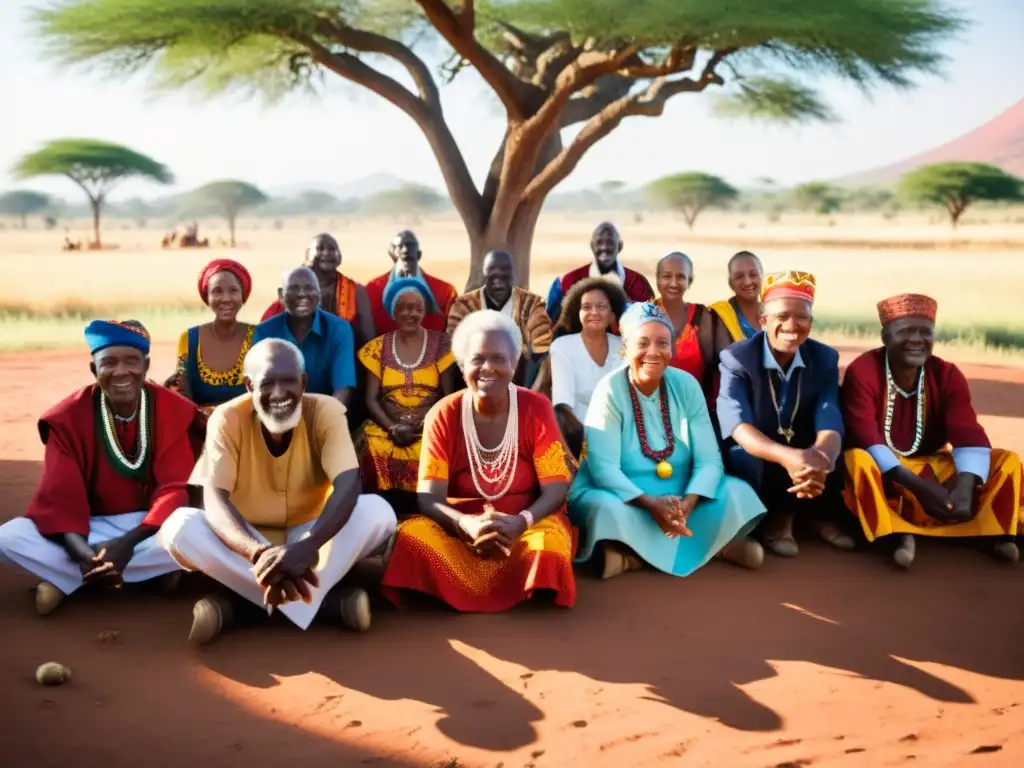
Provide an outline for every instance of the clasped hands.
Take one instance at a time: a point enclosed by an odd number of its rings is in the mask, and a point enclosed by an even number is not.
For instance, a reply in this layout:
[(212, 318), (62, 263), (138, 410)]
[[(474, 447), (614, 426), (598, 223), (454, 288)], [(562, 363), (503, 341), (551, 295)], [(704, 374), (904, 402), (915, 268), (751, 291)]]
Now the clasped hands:
[(394, 444), (399, 447), (406, 447), (414, 444), (421, 438), (423, 426), (422, 420), (414, 414), (403, 414), (391, 427), (388, 431), (389, 436)]
[(699, 498), (696, 494), (688, 494), (683, 497), (672, 495), (648, 498), (645, 507), (668, 538), (689, 537), (693, 535), (687, 524), (688, 518), (693, 511)]
[(912, 491), (920, 503), (925, 513), (938, 521), (953, 524), (965, 522), (971, 519), (974, 513), (974, 491), (979, 479), (967, 472), (957, 475), (953, 488), (949, 489), (937, 482), (921, 479), (920, 486)]
[(134, 544), (126, 539), (116, 538), (99, 543), (92, 549), (94, 553), (92, 557), (87, 559), (83, 557), (76, 561), (82, 574), (83, 582), (89, 584), (104, 580), (116, 588), (120, 588), (123, 583), (123, 574), (134, 553)]
[(315, 570), (319, 560), (319, 551), (307, 538), (294, 543), (276, 546), (263, 545), (253, 553), (251, 560), (253, 564), (252, 571), (258, 585), (264, 589), (264, 603), (268, 606), (280, 606), (290, 602), (302, 601), (308, 605), (312, 600), (312, 591), (320, 582)]
[(811, 499), (816, 498), (824, 492), (827, 476), (832, 470), (832, 463), (828, 456), (818, 448), (813, 447), (805, 449), (794, 449), (790, 459), (784, 466), (794, 484), (787, 491), (800, 499)]
[(497, 556), (506, 557), (511, 554), (511, 547), (527, 531), (527, 523), (524, 517), (518, 514), (507, 514), (499, 512), (490, 504), (485, 504), (483, 513), (479, 515), (464, 515), (460, 518), (457, 527), (460, 536), (477, 555), (486, 559)]

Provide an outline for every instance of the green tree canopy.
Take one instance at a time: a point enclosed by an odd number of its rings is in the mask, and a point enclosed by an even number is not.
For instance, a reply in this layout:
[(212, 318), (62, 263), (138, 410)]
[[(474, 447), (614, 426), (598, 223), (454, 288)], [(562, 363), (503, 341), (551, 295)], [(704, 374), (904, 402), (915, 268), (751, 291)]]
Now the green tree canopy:
[(29, 190), (14, 190), (0, 195), (0, 213), (7, 215), (19, 217), (22, 229), (27, 228), (27, 216), (42, 211), (49, 207), (51, 203), (50, 197), (44, 194)]
[(131, 178), (142, 178), (162, 184), (173, 182), (173, 175), (165, 166), (147, 156), (120, 145), (89, 139), (62, 139), (53, 141), (36, 151), (23, 157), (14, 167), (13, 172), (18, 179), (55, 175), (65, 176), (77, 184), (87, 195), (93, 212), (94, 242), (100, 246), (100, 212), (107, 195), (120, 183)]
[(812, 181), (798, 185), (791, 191), (790, 196), (793, 203), (799, 209), (823, 215), (832, 213), (840, 209), (843, 199), (842, 191), (825, 182)]
[[(772, 119), (807, 120), (832, 116), (815, 91), (815, 80), (828, 76), (868, 89), (883, 85), (907, 88), (918, 74), (935, 72), (944, 61), (939, 46), (964, 23), (942, 0), (645, 0), (378, 0), (129, 0), (55, 0), (36, 14), (40, 33), (60, 62), (96, 64), (120, 76), (143, 70), (158, 87), (177, 88), (191, 84), (211, 94), (234, 90), (259, 93), (272, 100), (297, 89), (318, 88), (323, 78), (335, 76), (368, 89), (406, 113), (419, 126), (436, 157), (453, 204), (465, 224), (472, 252), (471, 285), (479, 284), (482, 258), (489, 249), (503, 247), (517, 254), (517, 279), (528, 282), (530, 245), (544, 201), (594, 145), (631, 117), (659, 117), (674, 97), (724, 87), (721, 109)], [(503, 110), (507, 129), (478, 188), (446, 120), (434, 62), (441, 60), (440, 80), (450, 80), (467, 67), (475, 69)]]
[(672, 209), (681, 212), (691, 230), (699, 214), (708, 207), (725, 205), (738, 197), (738, 190), (717, 176), (696, 172), (687, 172), (664, 177), (653, 182), (647, 187), (651, 197)]
[(962, 214), (970, 204), (980, 201), (994, 202), (1020, 200), (1024, 195), (1024, 181), (1008, 174), (997, 167), (981, 163), (944, 163), (924, 166), (903, 176), (899, 185), (900, 192), (906, 197), (915, 201), (942, 205), (948, 212), (952, 226), (956, 227)]
[(186, 196), (187, 203), (205, 211), (215, 211), (226, 218), (229, 228), (231, 248), (236, 246), (235, 236), (237, 216), (242, 210), (266, 203), (269, 199), (261, 190), (247, 182), (232, 180), (223, 180), (209, 183), (193, 191)]
[(360, 207), (360, 211), (373, 215), (403, 215), (416, 216), (441, 209), (448, 204), (446, 198), (435, 190), (425, 186), (408, 184), (398, 188), (381, 192), (374, 195), (365, 200)]

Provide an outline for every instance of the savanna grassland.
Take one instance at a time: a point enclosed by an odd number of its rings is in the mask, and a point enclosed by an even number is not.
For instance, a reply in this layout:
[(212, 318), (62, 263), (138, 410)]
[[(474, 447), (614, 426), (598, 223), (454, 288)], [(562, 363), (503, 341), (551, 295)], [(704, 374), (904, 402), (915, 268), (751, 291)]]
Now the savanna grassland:
[[(774, 224), (755, 214), (705, 214), (692, 234), (679, 218), (623, 213), (612, 217), (620, 226), (626, 243), (623, 262), (652, 276), (657, 258), (672, 250), (685, 250), (696, 262), (696, 280), (689, 297), (706, 303), (726, 295), (725, 264), (731, 254), (744, 247), (760, 254), (768, 271), (791, 268), (814, 272), (818, 280), (817, 329), (820, 336), (834, 341), (869, 340), (877, 331), (874, 302), (899, 291), (927, 292), (940, 302), (940, 332), (948, 355), (971, 362), (1024, 362), (1024, 225), (1010, 218), (970, 223), (956, 230), (923, 216), (886, 220), (879, 216), (788, 217)], [(93, 317), (135, 317), (145, 323), (157, 341), (172, 341), (185, 328), (207, 317), (196, 293), (196, 274), (209, 258), (233, 257), (247, 265), (256, 284), (241, 319), (255, 321), (274, 296), (282, 271), (299, 262), (310, 235), (330, 230), (341, 242), (345, 273), (364, 281), (388, 269), (387, 245), (392, 235), (406, 223), (395, 219), (320, 218), (284, 220), (246, 219), (239, 224), (240, 247), (232, 250), (216, 244), (226, 230), (219, 221), (201, 222), (200, 234), (215, 244), (205, 249), (161, 249), (162, 230), (115, 221), (107, 222), (105, 238), (113, 250), (62, 252), (63, 235), (87, 241), (88, 222), (72, 222), (67, 232), (5, 228), (0, 235), (0, 350), (67, 347), (81, 343), (81, 323)], [(555, 276), (588, 260), (588, 235), (602, 214), (542, 217), (534, 248), (530, 287), (543, 295)], [(456, 217), (440, 215), (419, 220), (413, 226), (423, 243), (425, 269), (462, 287), (467, 275), (469, 248)]]

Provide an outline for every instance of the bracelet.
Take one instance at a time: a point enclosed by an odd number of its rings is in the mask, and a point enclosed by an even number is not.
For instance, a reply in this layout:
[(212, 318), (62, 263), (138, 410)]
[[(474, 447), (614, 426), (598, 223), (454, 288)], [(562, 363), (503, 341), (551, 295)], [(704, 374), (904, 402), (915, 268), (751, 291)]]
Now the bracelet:
[(518, 514), (527, 522), (527, 529), (533, 527), (534, 523), (534, 517), (533, 513), (529, 510), (523, 510)]

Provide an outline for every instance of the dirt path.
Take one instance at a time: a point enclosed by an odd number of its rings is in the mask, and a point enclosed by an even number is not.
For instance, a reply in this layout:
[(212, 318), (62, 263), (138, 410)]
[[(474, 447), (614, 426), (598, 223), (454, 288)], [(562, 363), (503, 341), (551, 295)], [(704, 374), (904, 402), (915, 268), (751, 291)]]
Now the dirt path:
[[(185, 643), (191, 603), (186, 596), (168, 602), (139, 588), (69, 603), (48, 621), (36, 618), (31, 608), (31, 579), (4, 567), (0, 572), (0, 619), (5, 647), (0, 657), (0, 752), (4, 766), (127, 765), (223, 766), (286, 761), (312, 765), (552, 766), (556, 765), (871, 766), (1021, 765), (1024, 758), (1024, 569), (1005, 568), (965, 546), (925, 542), (912, 574), (895, 574), (877, 554), (841, 555), (810, 543), (793, 563), (771, 558), (757, 575), (715, 563), (686, 581), (643, 572), (602, 584), (581, 573), (579, 604), (571, 613), (534, 605), (504, 615), (464, 617), (431, 609), (398, 614), (382, 606), (371, 632), (361, 637), (317, 625), (304, 635), (283, 623), (237, 633), (199, 653)], [(0, 519), (20, 514), (38, 478), (41, 451), (34, 423), (41, 410), (90, 378), (83, 354), (70, 352), (0, 356), (6, 389), (0, 434)], [(974, 366), (966, 371), (994, 443), (1024, 450), (1024, 371)], [(73, 667), (75, 679), (65, 688), (42, 689), (31, 679), (37, 663), (54, 659)], [(154, 378), (162, 378), (172, 365), (170, 347), (155, 349)], [(120, 632), (113, 644), (96, 639), (106, 629)]]

